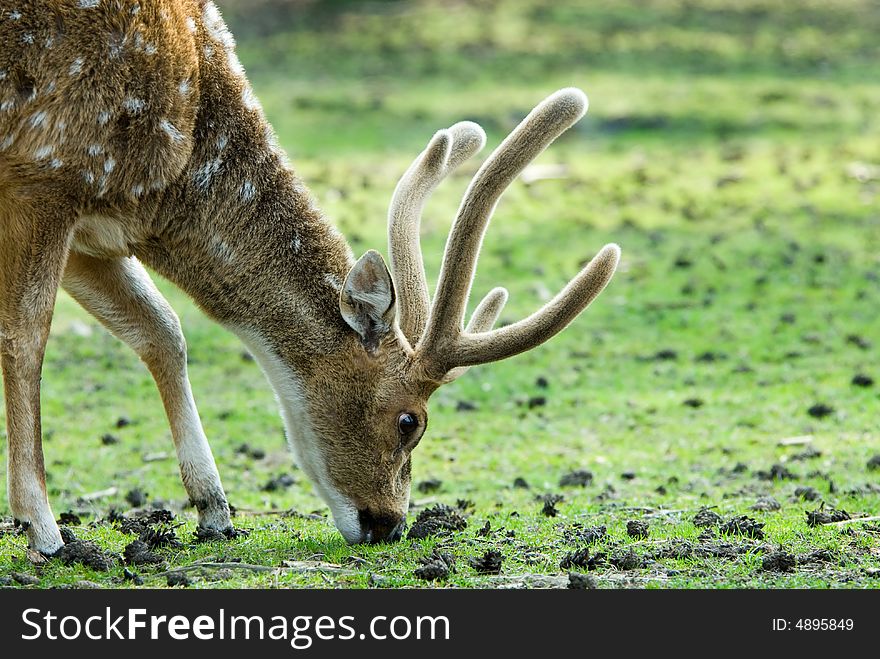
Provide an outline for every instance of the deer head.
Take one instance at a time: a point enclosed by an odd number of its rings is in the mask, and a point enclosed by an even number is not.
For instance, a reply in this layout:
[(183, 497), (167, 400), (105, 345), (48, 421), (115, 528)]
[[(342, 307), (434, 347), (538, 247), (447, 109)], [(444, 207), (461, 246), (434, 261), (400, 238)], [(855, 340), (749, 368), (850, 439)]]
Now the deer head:
[[(434, 299), (430, 300), (419, 242), (420, 213), (429, 195), (443, 178), (485, 144), (485, 134), (478, 125), (466, 121), (438, 131), (402, 177), (394, 193), (389, 212), (390, 270), (377, 252), (370, 250), (353, 265), (339, 293), (339, 312), (351, 330), (348, 348), (328, 357), (305, 381), (312, 436), (321, 436), (321, 451), (300, 448), (300, 461), (333, 511), (336, 525), (349, 542), (373, 542), (398, 539), (402, 534), (409, 500), (411, 455), (428, 426), (427, 400), (436, 389), (462, 375), (469, 367), (510, 357), (540, 345), (565, 328), (599, 294), (612, 277), (620, 257), (617, 245), (606, 245), (559, 294), (530, 317), (493, 330), (508, 296), (506, 289), (493, 288), (479, 304), (465, 327), (464, 317), (481, 243), (495, 205), (504, 190), (540, 152), (587, 111), (587, 97), (577, 89), (562, 89), (540, 103), (483, 163), (463, 198), (448, 239)], [(311, 467), (308, 454), (322, 454)]]

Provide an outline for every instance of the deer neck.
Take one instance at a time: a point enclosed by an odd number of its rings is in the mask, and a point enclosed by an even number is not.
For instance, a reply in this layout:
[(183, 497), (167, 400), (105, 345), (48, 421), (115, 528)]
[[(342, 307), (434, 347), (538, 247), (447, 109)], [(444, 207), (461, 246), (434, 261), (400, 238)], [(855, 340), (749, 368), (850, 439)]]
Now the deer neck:
[(335, 351), (347, 331), (338, 306), (339, 290), (353, 262), (352, 252), (342, 235), (321, 215), (305, 186), (292, 171), (246, 80), (202, 62), (201, 101), (193, 135), (193, 150), (190, 160), (178, 179), (165, 193), (154, 220), (153, 235), (135, 255), (188, 293), (208, 315), (239, 335), (249, 344), (257, 343), (297, 369), (306, 368), (319, 355)]

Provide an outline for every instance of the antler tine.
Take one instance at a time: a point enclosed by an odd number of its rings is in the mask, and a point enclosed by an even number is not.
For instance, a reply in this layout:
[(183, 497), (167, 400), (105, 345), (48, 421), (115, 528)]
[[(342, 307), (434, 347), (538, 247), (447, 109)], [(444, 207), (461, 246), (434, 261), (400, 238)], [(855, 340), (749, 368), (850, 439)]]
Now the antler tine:
[(414, 161), (399, 181), (391, 201), (388, 224), (391, 271), (397, 295), (400, 330), (414, 346), (423, 331), (429, 310), (429, 296), (419, 238), (421, 213), (427, 198), (444, 177), (469, 157), (479, 151), (485, 143), (485, 133), (476, 123), (460, 122), (447, 129), (438, 131), (425, 149)]
[(472, 181), (462, 202), (447, 242), (435, 297), (420, 349), (428, 361), (440, 360), (440, 364), (432, 365), (431, 370), (435, 371), (455, 364), (443, 364), (447, 352), (461, 332), (464, 313), (483, 237), (495, 206), (504, 190), (526, 166), (546, 148), (552, 141), (584, 115), (589, 102), (583, 92), (574, 88), (567, 88), (554, 93), (535, 108), (486, 160)]
[[(460, 368), (507, 358), (540, 345), (562, 330), (584, 310), (600, 294), (612, 277), (620, 259), (620, 248), (615, 244), (608, 244), (600, 251), (562, 291), (543, 307), (525, 319), (504, 327), (485, 332), (461, 334), (450, 350), (448, 362)], [(455, 376), (467, 369), (455, 369)]]

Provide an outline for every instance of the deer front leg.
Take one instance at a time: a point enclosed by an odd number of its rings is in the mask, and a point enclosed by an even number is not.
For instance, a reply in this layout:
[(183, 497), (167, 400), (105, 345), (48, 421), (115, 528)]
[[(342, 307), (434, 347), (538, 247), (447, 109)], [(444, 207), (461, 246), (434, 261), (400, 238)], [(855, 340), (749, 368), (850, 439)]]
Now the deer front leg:
[(14, 518), (25, 527), (30, 548), (52, 555), (64, 545), (48, 501), (41, 439), (40, 390), (41, 370), (58, 284), (66, 257), (74, 219), (73, 213), (54, 204), (52, 200), (36, 203), (34, 199), (14, 197), (8, 188), (0, 197), (0, 364), (2, 368), (6, 414), (8, 451), (7, 462), (7, 489), (9, 505)]
[(155, 286), (142, 265), (134, 258), (99, 259), (71, 252), (62, 283), (65, 290), (116, 336), (129, 345), (148, 367), (156, 382), (169, 420), (183, 483), (191, 501), (198, 511), (200, 526), (230, 535), (234, 533), (227, 501), (213, 456), (202, 427), (187, 374), (185, 340), (176, 314)]

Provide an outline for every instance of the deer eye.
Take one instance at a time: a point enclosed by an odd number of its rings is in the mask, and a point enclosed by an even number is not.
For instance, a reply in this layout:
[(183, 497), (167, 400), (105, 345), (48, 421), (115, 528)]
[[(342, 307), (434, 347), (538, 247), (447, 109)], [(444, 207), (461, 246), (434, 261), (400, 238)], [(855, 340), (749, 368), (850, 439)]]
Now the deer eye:
[(418, 429), (419, 425), (417, 417), (410, 413), (401, 413), (398, 417), (397, 424), (399, 433), (404, 436), (408, 436)]

